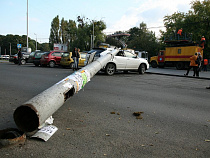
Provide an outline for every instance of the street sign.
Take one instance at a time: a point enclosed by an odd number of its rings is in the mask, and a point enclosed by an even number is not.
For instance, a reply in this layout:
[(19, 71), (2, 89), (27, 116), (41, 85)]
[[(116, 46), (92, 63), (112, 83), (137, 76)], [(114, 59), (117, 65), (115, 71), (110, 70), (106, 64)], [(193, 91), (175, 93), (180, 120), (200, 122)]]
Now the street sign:
[(17, 44), (17, 48), (21, 48), (21, 44)]

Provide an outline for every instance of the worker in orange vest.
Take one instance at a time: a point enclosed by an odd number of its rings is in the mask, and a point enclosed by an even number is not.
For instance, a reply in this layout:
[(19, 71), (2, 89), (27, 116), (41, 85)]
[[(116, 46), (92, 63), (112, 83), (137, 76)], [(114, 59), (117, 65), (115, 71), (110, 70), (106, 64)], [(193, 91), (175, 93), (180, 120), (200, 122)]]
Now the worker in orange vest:
[(205, 37), (203, 35), (201, 39), (201, 44), (199, 45), (203, 48), (201, 49), (204, 49), (205, 39)]
[(198, 65), (196, 62), (196, 61), (198, 57), (197, 53), (196, 51), (195, 56), (194, 54), (191, 58), (190, 56), (190, 65), (187, 70), (187, 73), (183, 75), (185, 76), (188, 76), (190, 69), (193, 68), (193, 76), (197, 75), (195, 76), (199, 77), (199, 74), (197, 73)]
[(183, 28), (179, 29), (177, 33), (178, 37), (178, 41), (179, 39), (179, 38), (182, 34), (182, 29)]
[(207, 71), (208, 59), (204, 59), (203, 67), (204, 71)]

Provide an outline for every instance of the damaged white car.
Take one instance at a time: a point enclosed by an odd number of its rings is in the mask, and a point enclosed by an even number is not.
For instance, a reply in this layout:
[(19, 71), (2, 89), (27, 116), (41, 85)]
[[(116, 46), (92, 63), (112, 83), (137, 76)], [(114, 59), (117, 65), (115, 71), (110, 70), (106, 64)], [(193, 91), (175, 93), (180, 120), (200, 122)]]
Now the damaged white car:
[[(133, 52), (135, 51), (129, 50), (120, 50), (106, 65), (106, 66), (101, 70), (106, 72), (105, 73), (109, 75), (113, 75), (116, 71), (125, 71), (123, 72), (134, 71), (139, 72), (139, 74), (144, 74), (146, 70), (150, 69), (149, 68), (149, 64), (148, 61), (142, 58), (140, 58)], [(94, 60), (95, 60), (99, 57), (106, 55), (110, 51), (105, 51), (105, 50), (98, 53), (97, 52), (93, 55), (94, 57), (93, 61)], [(94, 54), (94, 51), (89, 51), (92, 53), (88, 53), (87, 56), (87, 60), (88, 62), (88, 57), (90, 57), (93, 52)]]

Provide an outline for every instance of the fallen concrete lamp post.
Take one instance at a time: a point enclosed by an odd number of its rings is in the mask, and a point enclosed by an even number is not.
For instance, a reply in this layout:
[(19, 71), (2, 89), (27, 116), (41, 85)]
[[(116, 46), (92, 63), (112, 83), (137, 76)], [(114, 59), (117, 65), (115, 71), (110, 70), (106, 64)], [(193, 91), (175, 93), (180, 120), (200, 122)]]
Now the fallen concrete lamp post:
[(42, 126), (48, 118), (62, 106), (66, 100), (72, 96), (77, 92), (84, 87), (87, 82), (101, 69), (105, 66), (110, 59), (120, 51), (118, 49), (114, 49), (113, 51), (91, 63), (83, 68), (72, 74), (68, 76), (62, 80), (46, 90), (36, 96), (23, 104), (16, 109), (13, 115), (15, 123), (20, 130), (26, 132), (31, 132), (36, 130)]

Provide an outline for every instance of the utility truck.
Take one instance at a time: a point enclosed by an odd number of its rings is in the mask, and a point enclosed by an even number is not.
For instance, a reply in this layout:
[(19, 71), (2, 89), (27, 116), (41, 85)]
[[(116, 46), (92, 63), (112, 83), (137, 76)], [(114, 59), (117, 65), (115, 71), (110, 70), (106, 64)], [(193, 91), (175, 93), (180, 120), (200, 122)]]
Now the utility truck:
[(154, 56), (150, 58), (150, 61), (151, 65), (153, 68), (160, 67), (162, 68), (166, 66), (174, 66), (179, 70), (184, 69), (184, 68), (189, 66), (190, 62), (190, 57), (194, 55), (196, 52), (200, 52), (203, 57), (203, 50), (198, 44), (191, 41), (186, 40), (182, 40), (180, 41), (166, 41), (164, 42), (168, 45), (167, 46), (165, 49), (166, 50), (160, 50), (157, 56)]

